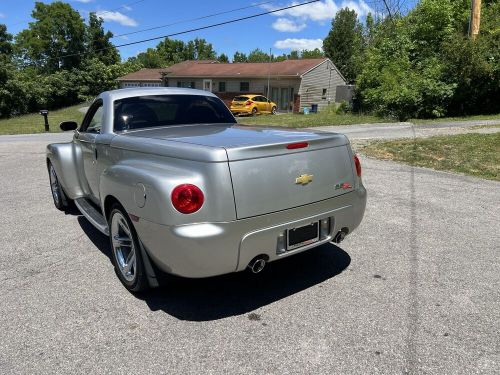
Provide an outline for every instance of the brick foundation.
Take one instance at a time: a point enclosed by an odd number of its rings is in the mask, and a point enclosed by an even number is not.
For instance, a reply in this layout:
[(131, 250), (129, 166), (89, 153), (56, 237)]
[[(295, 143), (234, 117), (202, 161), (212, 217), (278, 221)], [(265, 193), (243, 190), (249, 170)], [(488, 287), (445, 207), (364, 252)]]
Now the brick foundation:
[(300, 95), (296, 94), (294, 94), (293, 106), (293, 110), (292, 108), (293, 113), (299, 113), (300, 111)]

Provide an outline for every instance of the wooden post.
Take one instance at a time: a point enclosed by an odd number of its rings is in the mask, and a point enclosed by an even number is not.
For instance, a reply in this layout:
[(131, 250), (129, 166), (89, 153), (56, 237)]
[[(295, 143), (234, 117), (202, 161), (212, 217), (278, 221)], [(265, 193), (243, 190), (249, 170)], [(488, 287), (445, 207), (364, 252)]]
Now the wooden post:
[(472, 39), (475, 39), (480, 29), (480, 22), (481, 4), (481, 0), (472, 0), (471, 11), (471, 19), (470, 23), (469, 34)]

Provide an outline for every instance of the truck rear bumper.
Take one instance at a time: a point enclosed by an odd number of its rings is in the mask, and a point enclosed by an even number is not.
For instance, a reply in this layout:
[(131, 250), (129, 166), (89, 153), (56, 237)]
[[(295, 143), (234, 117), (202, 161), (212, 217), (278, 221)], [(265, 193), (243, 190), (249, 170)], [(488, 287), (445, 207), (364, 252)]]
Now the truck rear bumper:
[[(244, 270), (252, 259), (262, 254), (270, 261), (293, 255), (330, 241), (341, 228), (348, 228), (350, 234), (360, 223), (364, 214), (366, 202), (366, 190), (361, 185), (358, 189), (337, 197), (295, 208), (245, 219), (227, 222), (200, 223), (176, 226), (165, 226), (141, 219), (134, 224), (141, 240), (154, 263), (165, 272), (185, 277), (197, 278), (219, 275)], [(330, 227), (328, 235), (317, 242), (282, 253), (277, 253), (278, 236), (286, 230), (303, 226), (330, 217)]]

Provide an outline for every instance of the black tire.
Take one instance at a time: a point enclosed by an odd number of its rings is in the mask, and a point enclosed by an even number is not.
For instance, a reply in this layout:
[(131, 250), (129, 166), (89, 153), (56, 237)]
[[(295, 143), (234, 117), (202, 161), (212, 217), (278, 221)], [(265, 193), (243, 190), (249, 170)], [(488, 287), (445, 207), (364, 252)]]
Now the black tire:
[(57, 175), (53, 166), (51, 162), (48, 162), (47, 166), (49, 175), (49, 179), (52, 196), (55, 207), (61, 211), (65, 211), (71, 206), (72, 202), (66, 195), (60, 183)]
[[(111, 208), (108, 220), (109, 235), (111, 250), (111, 258), (117, 275), (121, 282), (130, 292), (137, 293), (149, 289), (149, 284), (148, 282), (141, 250), (137, 234), (133, 225), (128, 215), (121, 205), (115, 203)], [(112, 227), (120, 219), (124, 220), (129, 230), (133, 247), (129, 247), (134, 250), (135, 259), (133, 275), (127, 275), (126, 269), (123, 265), (125, 248), (128, 248), (128, 245), (124, 245), (125, 241), (117, 241), (117, 236), (121, 236), (119, 232), (113, 233), (117, 229)], [(123, 246), (118, 246), (119, 243)], [(126, 266), (128, 265), (128, 258)], [(115, 217), (115, 223), (113, 220)]]
[(276, 106), (273, 106), (271, 112), (271, 114), (275, 115), (277, 113), (277, 109)]
[(256, 115), (258, 111), (256, 107), (254, 107), (253, 109), (252, 107), (251, 115), (254, 116)]

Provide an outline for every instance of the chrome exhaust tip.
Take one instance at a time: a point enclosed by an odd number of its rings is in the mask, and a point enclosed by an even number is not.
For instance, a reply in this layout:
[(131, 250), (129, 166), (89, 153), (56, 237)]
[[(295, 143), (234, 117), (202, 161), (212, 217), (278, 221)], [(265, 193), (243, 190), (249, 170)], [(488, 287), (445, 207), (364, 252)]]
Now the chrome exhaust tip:
[(248, 266), (252, 273), (256, 274), (261, 272), (264, 268), (266, 264), (266, 263), (265, 259), (261, 258), (258, 258), (251, 261)]
[(345, 238), (348, 233), (349, 233), (349, 229), (347, 228), (343, 228), (334, 236), (333, 241), (333, 242), (337, 243), (341, 243)]

